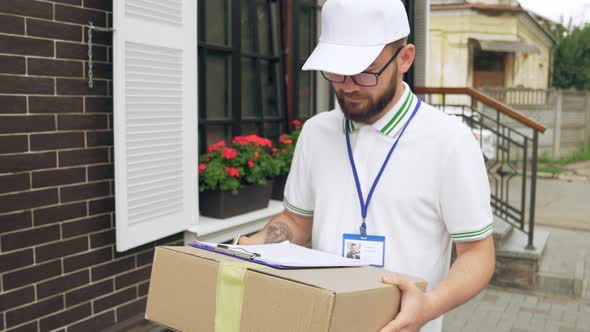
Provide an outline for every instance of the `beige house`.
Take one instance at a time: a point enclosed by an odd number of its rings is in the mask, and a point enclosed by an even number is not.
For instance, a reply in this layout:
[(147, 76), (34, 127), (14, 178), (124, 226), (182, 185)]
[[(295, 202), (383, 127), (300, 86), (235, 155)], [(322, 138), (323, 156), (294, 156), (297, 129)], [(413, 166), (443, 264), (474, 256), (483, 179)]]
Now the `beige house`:
[(513, 87), (520, 86), (528, 88), (546, 89), (550, 86), (551, 56), (555, 41), (551, 34), (539, 24), (532, 14), (522, 8), (516, 0), (480, 0), (476, 1), (454, 0), (431, 0), (429, 23), (429, 68), (426, 82), (430, 86), (453, 87)]

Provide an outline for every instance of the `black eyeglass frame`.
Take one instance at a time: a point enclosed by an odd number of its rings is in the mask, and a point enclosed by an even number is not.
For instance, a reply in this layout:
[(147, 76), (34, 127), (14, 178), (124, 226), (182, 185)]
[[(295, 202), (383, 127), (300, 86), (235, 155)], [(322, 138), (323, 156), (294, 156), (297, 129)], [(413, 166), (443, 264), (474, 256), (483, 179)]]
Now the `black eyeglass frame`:
[[(351, 77), (354, 83), (360, 86), (367, 87), (372, 87), (377, 86), (379, 82), (379, 78), (387, 68), (395, 59), (406, 45), (403, 45), (398, 49), (390, 59), (378, 72), (374, 72), (364, 71), (358, 74), (354, 75), (342, 75), (343, 79), (341, 80), (333, 80), (327, 77), (331, 73), (325, 73), (324, 71), (320, 71), (323, 77), (327, 80), (333, 83), (344, 83), (348, 77)], [(375, 84), (371, 85), (360, 84), (355, 80), (354, 76), (358, 75), (360, 74), (370, 74), (375, 76), (376, 80)]]

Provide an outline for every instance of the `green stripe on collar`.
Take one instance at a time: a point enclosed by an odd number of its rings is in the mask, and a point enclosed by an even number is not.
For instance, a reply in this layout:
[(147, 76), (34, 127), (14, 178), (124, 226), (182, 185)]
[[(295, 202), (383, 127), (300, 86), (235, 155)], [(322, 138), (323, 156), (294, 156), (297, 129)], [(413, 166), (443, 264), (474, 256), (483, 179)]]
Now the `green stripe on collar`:
[(390, 128), (394, 128), (396, 126), (391, 127), (396, 121), (400, 116), (400, 114), (404, 113), (406, 108), (409, 108), (411, 103), (410, 100), (412, 100), (413, 93), (410, 91), (407, 95), (401, 107), (398, 111), (386, 125), (380, 130), (382, 133), (386, 133)]

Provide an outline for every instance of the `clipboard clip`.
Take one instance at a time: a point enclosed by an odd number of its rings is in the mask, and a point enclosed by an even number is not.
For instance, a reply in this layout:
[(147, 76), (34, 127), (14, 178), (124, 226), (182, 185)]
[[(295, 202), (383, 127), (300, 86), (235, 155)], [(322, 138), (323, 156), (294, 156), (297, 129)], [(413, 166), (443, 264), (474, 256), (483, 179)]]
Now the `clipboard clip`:
[(232, 248), (224, 244), (216, 244), (218, 245), (214, 248), (217, 250), (231, 255), (249, 259), (251, 260), (255, 258), (260, 257), (261, 255), (257, 253), (249, 251), (243, 248)]

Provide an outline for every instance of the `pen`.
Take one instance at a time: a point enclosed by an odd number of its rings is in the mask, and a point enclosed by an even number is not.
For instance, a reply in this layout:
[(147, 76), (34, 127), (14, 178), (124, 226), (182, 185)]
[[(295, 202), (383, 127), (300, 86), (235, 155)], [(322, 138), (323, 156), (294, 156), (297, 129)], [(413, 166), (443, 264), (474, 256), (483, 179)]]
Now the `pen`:
[(241, 236), (241, 235), (239, 232), (234, 238), (234, 240), (232, 242), (233, 245), (237, 245), (239, 244), (239, 240)]

